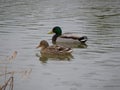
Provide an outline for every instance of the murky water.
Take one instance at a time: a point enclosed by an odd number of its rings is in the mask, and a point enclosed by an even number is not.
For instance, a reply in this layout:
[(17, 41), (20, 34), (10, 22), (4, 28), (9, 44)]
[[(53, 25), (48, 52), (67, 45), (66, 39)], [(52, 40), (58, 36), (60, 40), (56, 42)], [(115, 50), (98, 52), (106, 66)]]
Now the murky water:
[[(35, 90), (33, 89), (40, 90), (120, 90), (120, 0), (0, 0), (0, 67), (7, 66), (12, 71), (20, 71), (29, 69), (33, 71), (25, 78), (23, 74), (17, 72), (14, 76), (14, 90)], [(75, 32), (84, 35), (88, 36), (87, 48), (73, 48), (74, 52), (72, 54), (72, 58), (68, 59), (60, 59), (62, 60), (49, 58), (44, 62), (40, 61), (36, 54), (39, 54), (39, 50), (35, 48), (41, 40), (46, 39), (51, 45), (51, 39), (52, 35), (48, 35), (47, 32), (57, 25), (63, 28), (63, 32)], [(5, 57), (10, 55), (14, 51), (18, 52), (16, 59), (11, 63), (4, 64)]]

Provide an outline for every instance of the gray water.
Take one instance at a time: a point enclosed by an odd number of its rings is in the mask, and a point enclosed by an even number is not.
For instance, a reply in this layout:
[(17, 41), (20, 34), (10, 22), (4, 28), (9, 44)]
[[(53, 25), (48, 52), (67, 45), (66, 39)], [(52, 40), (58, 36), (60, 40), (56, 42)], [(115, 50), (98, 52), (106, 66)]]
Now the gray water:
[[(14, 73), (14, 90), (120, 90), (120, 0), (0, 0), (0, 67), (6, 66), (6, 64), (2, 63), (4, 61), (5, 57), (10, 55), (14, 51), (18, 52), (16, 59), (10, 63), (7, 63), (8, 70), (13, 71), (20, 71), (28, 69), (32, 70), (30, 74), (26, 78), (20, 73)], [(51, 30), (55, 26), (60, 26), (63, 30), (63, 32), (75, 32), (80, 34), (88, 36), (88, 40), (86, 44), (89, 46), (86, 48), (73, 48), (73, 52), (72, 54), (73, 58), (62, 60), (50, 58), (45, 62), (40, 61), (36, 54), (40, 54), (38, 49), (36, 47), (42, 39), (47, 40), (51, 45), (51, 39), (52, 35), (48, 35), (47, 32)], [(0, 83), (3, 82), (1, 78), (5, 78), (0, 76)]]

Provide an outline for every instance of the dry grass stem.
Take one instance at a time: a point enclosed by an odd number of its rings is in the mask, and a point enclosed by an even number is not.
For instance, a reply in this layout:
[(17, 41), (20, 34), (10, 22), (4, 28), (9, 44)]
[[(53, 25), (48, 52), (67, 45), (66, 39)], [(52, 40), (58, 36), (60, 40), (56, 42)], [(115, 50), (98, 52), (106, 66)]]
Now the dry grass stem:
[(8, 56), (5, 60), (0, 61), (0, 64), (2, 64), (6, 66), (1, 66), (0, 69), (0, 76), (3, 80), (2, 85), (0, 82), (0, 90), (13, 90), (14, 80), (14, 76), (13, 78), (14, 74), (21, 74), (21, 77), (25, 79), (29, 77), (29, 76), (32, 71), (32, 69), (27, 69), (21, 70), (17, 71), (19, 70), (15, 71), (8, 71), (8, 69), (7, 65), (10, 64), (10, 63), (13, 59), (14, 61), (16, 57), (18, 52), (16, 51), (15, 51), (10, 55), (12, 56)]
[(8, 60), (14, 60), (16, 57), (18, 52), (16, 51), (14, 51), (11, 56), (8, 57)]

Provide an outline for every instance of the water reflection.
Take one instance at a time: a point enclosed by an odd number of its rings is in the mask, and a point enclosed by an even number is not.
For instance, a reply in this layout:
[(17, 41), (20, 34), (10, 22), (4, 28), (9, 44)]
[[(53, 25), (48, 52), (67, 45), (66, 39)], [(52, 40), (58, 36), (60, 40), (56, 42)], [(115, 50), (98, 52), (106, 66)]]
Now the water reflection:
[(47, 63), (48, 60), (63, 61), (69, 61), (74, 58), (72, 54), (64, 55), (51, 55), (39, 54), (37, 53), (36, 55), (42, 63)]
[(97, 18), (102, 19), (109, 18), (115, 16), (119, 16), (120, 14), (115, 13), (117, 14), (113, 14), (103, 15), (95, 15)]
[(120, 15), (119, 10), (117, 7), (105, 6), (102, 7), (100, 6), (96, 7), (91, 7), (91, 10), (95, 12), (93, 13), (92, 13), (95, 19), (93, 20), (95, 20), (94, 23), (96, 25), (93, 25), (98, 27), (97, 30), (98, 28), (101, 29), (111, 28), (115, 28), (119, 27), (119, 19), (118, 19)]

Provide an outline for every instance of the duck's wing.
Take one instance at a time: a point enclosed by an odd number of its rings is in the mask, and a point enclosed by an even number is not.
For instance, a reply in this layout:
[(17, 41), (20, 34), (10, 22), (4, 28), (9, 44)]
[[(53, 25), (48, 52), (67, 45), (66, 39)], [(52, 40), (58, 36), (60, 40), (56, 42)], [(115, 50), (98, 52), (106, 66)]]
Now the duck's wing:
[(56, 45), (56, 47), (57, 51), (61, 52), (65, 52), (70, 53), (73, 51), (71, 48), (64, 47), (59, 45)]
[(41, 53), (45, 54), (56, 55), (64, 55), (71, 54), (72, 53), (72, 49), (71, 48), (67, 48), (62, 46), (55, 45), (51, 45), (53, 46), (50, 46), (43, 50)]
[(78, 40), (82, 42), (86, 42), (88, 40), (87, 36), (80, 36), (79, 34), (73, 33), (65, 33), (63, 34), (59, 37), (64, 38), (76, 40)]
[(75, 39), (79, 39), (80, 37), (80, 35), (78, 34), (69, 33), (65, 33), (63, 34), (59, 37), (64, 38), (68, 38)]

